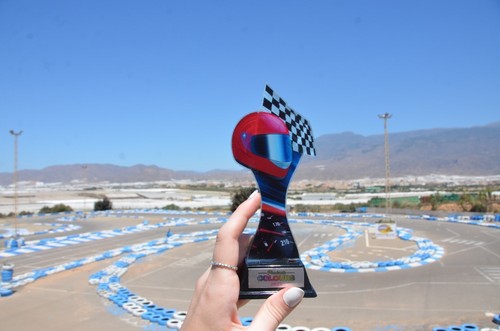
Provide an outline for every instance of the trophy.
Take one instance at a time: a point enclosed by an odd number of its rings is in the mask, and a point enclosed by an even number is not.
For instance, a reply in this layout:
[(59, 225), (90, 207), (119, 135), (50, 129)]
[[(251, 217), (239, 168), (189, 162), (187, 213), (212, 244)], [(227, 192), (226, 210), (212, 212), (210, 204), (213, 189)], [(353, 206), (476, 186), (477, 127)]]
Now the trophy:
[(240, 288), (240, 299), (266, 298), (288, 285), (299, 287), (305, 291), (305, 297), (317, 297), (316, 293), (309, 281), (306, 270), (300, 258), (298, 250), (288, 223), (286, 209), (286, 196), (289, 183), (303, 153), (315, 155), (312, 132), (307, 120), (293, 110), (266, 84), (263, 103), (265, 110), (248, 114), (235, 127), (232, 138), (232, 151), (236, 161), (253, 172), (262, 197), (260, 221), (243, 265), (239, 268)]

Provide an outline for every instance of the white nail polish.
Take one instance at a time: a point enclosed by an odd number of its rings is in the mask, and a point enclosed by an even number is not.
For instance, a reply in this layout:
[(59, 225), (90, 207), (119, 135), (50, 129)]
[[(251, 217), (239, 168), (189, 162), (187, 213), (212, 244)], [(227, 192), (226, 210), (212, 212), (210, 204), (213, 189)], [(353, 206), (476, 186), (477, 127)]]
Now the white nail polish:
[(258, 192), (258, 190), (254, 190), (256, 191), (253, 191), (251, 195), (246, 199), (249, 200), (256, 196), (256, 195)]
[(285, 292), (283, 296), (283, 299), (286, 305), (292, 308), (299, 304), (303, 298), (305, 292), (301, 289), (296, 287), (292, 287)]

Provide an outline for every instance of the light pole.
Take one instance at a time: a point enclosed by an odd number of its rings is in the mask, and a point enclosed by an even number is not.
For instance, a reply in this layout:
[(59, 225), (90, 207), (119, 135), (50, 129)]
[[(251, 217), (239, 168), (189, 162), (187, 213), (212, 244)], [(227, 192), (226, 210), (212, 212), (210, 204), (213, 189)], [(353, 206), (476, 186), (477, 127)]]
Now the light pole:
[(15, 226), (15, 235), (17, 238), (17, 224), (18, 204), (18, 193), (17, 189), (18, 175), (17, 171), (18, 165), (18, 137), (22, 134), (23, 130), (16, 132), (14, 130), (10, 130), (10, 135), (11, 133), (14, 137), (14, 171), (13, 175), (14, 185), (14, 214), (15, 222), (14, 220)]
[(385, 209), (386, 217), (390, 213), (391, 209), (390, 192), (390, 170), (389, 147), (388, 132), (387, 121), (393, 116), (389, 113), (385, 113), (377, 116), (384, 121), (384, 139), (385, 161), (385, 193), (386, 197), (385, 202)]
[[(84, 174), (84, 184), (83, 191), (85, 191), (85, 185), (87, 182), (87, 171), (88, 165), (84, 164), (86, 165), (82, 165), (82, 167)], [(86, 215), (86, 199), (85, 192), (83, 194), (83, 200), (84, 198), (83, 205), (83, 216), (85, 219)]]

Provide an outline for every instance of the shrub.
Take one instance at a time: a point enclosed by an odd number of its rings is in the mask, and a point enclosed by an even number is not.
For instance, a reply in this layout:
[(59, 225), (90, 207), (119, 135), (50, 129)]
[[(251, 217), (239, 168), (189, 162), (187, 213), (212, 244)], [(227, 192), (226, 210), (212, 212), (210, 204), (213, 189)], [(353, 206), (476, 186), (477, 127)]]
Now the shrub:
[(51, 207), (47, 206), (42, 207), (39, 211), (39, 214), (46, 214), (64, 212), (70, 212), (74, 210), (69, 206), (61, 203), (59, 204), (57, 204)]
[(35, 214), (33, 212), (25, 211), (21, 211), (19, 214), (19, 216), (27, 216)]
[(474, 203), (469, 211), (472, 212), (483, 212), (481, 213), (487, 212), (487, 207), (483, 204), (479, 203)]
[(174, 204), (169, 204), (161, 208), (164, 210), (180, 210), (182, 209), (178, 206)]

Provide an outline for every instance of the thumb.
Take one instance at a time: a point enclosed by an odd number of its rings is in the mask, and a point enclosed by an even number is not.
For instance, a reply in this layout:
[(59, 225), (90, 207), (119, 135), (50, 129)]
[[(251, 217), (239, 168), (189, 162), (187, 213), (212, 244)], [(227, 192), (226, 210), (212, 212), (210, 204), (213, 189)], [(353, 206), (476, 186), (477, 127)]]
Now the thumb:
[(260, 308), (253, 320), (249, 330), (267, 331), (274, 331), (285, 318), (301, 301), (304, 295), (304, 291), (297, 287), (291, 287), (289, 288), (285, 288), (269, 297)]

